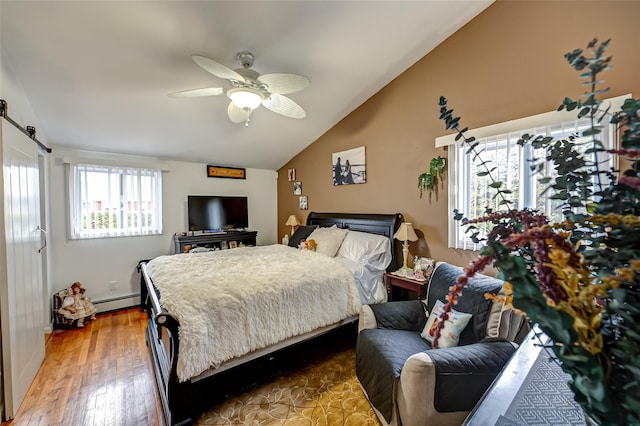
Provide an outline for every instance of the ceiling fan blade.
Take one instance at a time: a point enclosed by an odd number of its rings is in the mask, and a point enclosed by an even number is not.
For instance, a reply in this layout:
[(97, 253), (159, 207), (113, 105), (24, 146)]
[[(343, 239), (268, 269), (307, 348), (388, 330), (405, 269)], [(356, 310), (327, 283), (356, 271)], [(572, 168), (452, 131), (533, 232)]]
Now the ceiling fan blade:
[(192, 55), (192, 59), (201, 67), (205, 70), (217, 77), (224, 79), (231, 79), (241, 81), (245, 81), (244, 77), (235, 71), (207, 57), (196, 55)]
[(261, 75), (257, 79), (258, 81), (267, 85), (269, 92), (277, 94), (285, 94), (294, 93), (302, 90), (309, 86), (310, 82), (308, 78), (302, 75), (285, 73), (273, 73)]
[(273, 112), (292, 118), (301, 119), (306, 117), (306, 113), (302, 107), (301, 107), (295, 102), (289, 98), (278, 94), (272, 94), (270, 97), (262, 101), (262, 105)]
[(251, 115), (252, 111), (251, 109), (244, 109), (240, 108), (232, 101), (229, 105), (227, 110), (229, 118), (233, 123), (241, 123), (246, 122), (250, 115)]
[(177, 98), (188, 98), (210, 96), (216, 96), (221, 94), (224, 92), (223, 88), (209, 87), (211, 88), (203, 88), (187, 90), (172, 93), (167, 96)]

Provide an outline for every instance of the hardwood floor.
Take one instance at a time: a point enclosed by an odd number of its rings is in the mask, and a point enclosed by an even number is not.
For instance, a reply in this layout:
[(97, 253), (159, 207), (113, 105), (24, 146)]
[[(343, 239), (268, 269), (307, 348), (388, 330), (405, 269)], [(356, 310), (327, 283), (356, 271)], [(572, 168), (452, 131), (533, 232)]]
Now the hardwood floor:
[[(84, 328), (54, 331), (47, 339), (45, 359), (14, 420), (5, 422), (0, 426), (82, 426), (109, 425), (162, 426), (162, 413), (145, 338), (146, 314), (137, 308), (99, 315), (95, 321), (87, 321)], [(355, 374), (355, 327), (348, 327), (319, 337), (305, 344), (288, 348), (269, 358), (270, 366), (262, 371), (266, 364), (258, 363), (244, 366), (249, 373), (245, 378), (241, 369), (233, 379), (240, 390), (234, 391), (223, 401), (216, 403), (194, 420), (194, 425), (313, 425), (379, 426), (379, 422), (359, 386)]]
[(161, 425), (161, 411), (144, 336), (147, 315), (136, 308), (99, 315), (95, 321), (87, 321), (84, 328), (54, 331), (49, 337), (46, 344), (46, 357), (14, 420), (1, 425), (9, 425)]

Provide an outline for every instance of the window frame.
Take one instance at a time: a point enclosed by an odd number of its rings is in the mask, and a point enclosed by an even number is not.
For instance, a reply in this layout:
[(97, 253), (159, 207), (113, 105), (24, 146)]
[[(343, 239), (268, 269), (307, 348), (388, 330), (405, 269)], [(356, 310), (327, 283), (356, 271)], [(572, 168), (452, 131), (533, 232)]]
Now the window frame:
[[(129, 165), (124, 162), (94, 160), (90, 159), (68, 159), (63, 159), (66, 169), (68, 188), (68, 238), (74, 240), (146, 236), (153, 235), (161, 235), (163, 231), (162, 206), (162, 166), (147, 164), (137, 164)], [(136, 204), (141, 200), (140, 196), (133, 198), (125, 198), (126, 189), (124, 189), (126, 176), (130, 176), (138, 191), (142, 192), (142, 175), (149, 176), (151, 179), (145, 191), (150, 192), (151, 210), (153, 220), (151, 226), (142, 226), (142, 220), (138, 226), (92, 229), (82, 229), (83, 213), (82, 204), (88, 202), (80, 195), (84, 187), (79, 180), (81, 168), (100, 169), (105, 169), (105, 173), (110, 173), (115, 175), (118, 187), (116, 192), (119, 196), (117, 209), (119, 217), (118, 221), (121, 225), (127, 217), (127, 213), (146, 214), (150, 211), (141, 208), (142, 204)], [(129, 204), (138, 205), (134, 210), (124, 207)]]
[[(476, 174), (476, 168), (471, 166), (469, 155), (463, 155), (462, 168), (459, 174), (460, 151), (466, 150), (460, 148), (462, 142), (455, 142), (455, 134), (436, 138), (436, 147), (449, 146), (448, 179), (448, 248), (471, 250), (479, 250), (480, 244), (474, 244), (465, 232), (465, 228), (460, 222), (455, 220), (452, 212), (456, 209), (465, 215), (469, 215), (467, 189), (472, 175)], [(475, 136), (477, 141), (481, 144), (489, 138), (498, 138), (508, 135), (512, 137), (518, 137), (526, 133), (537, 135), (542, 134), (541, 130), (589, 119), (576, 120), (576, 112), (558, 111), (546, 113), (484, 127), (469, 131), (469, 135)], [(529, 152), (529, 159), (533, 148), (528, 146), (519, 148), (519, 177), (521, 184), (519, 195), (519, 199), (514, 201), (519, 203), (518, 208), (531, 206), (531, 201), (535, 202), (536, 196), (536, 188), (538, 175), (531, 170), (525, 151)], [(614, 125), (610, 124), (604, 128), (602, 139), (609, 141), (609, 147), (616, 148), (618, 143)], [(603, 105), (611, 105), (611, 111), (618, 111), (625, 99), (630, 98), (629, 94), (603, 101)], [(617, 156), (611, 156), (610, 165), (617, 168), (618, 164)], [(460, 198), (466, 198), (467, 202), (461, 202)], [(548, 197), (545, 202), (545, 209), (549, 202)]]

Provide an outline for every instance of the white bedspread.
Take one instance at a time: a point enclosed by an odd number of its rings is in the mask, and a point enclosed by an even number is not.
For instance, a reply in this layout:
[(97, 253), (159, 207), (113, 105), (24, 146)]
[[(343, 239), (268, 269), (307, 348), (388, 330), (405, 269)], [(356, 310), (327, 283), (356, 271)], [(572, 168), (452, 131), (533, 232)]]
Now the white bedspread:
[(147, 272), (160, 292), (162, 306), (180, 322), (180, 352), (177, 367), (178, 380), (184, 381), (227, 360), (339, 321), (357, 313), (361, 306), (354, 278), (350, 272), (337, 261), (324, 255), (276, 244), (268, 246), (250, 247), (204, 253), (180, 254), (155, 258), (147, 264)]

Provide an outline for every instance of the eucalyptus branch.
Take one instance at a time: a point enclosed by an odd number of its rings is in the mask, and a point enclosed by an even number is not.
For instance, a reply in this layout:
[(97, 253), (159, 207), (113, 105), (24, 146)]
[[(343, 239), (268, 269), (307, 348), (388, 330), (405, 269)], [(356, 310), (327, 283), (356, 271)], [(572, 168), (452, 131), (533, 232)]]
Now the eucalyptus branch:
[[(447, 99), (442, 95), (439, 100), (440, 112), (440, 119), (445, 120), (446, 130), (451, 129), (456, 132), (455, 141), (463, 140), (463, 144), (469, 146), (467, 153), (473, 153), (474, 160), (480, 157), (481, 152), (476, 149), (479, 144), (474, 137), (466, 137), (467, 127), (460, 129), (459, 123), (460, 117), (453, 117), (453, 109), (447, 109)], [(496, 180), (492, 174), (496, 167), (490, 169), (488, 166), (489, 161), (482, 161), (478, 166), (484, 168), (484, 171), (478, 172), (478, 176), (486, 176), (491, 182), (490, 187), (497, 190), (496, 197), (501, 197), (500, 205), (506, 205), (508, 211), (512, 211), (511, 201), (505, 197), (505, 194), (509, 194), (513, 192), (508, 189), (501, 189), (503, 182)], [(487, 210), (490, 208), (487, 205)]]
[[(598, 75), (603, 71), (610, 69), (609, 63), (612, 56), (604, 56), (609, 44), (610, 39), (598, 44), (598, 39), (594, 38), (587, 46), (593, 57), (585, 57), (581, 48), (565, 54), (565, 57), (571, 66), (578, 71), (583, 71), (586, 67), (587, 71), (581, 74), (580, 78), (589, 79), (582, 84), (589, 87), (589, 91), (585, 92), (586, 100), (575, 102), (566, 97), (558, 110), (565, 108), (570, 111), (576, 108), (581, 108), (577, 118), (582, 118), (588, 114), (590, 122), (590, 128), (583, 132), (583, 136), (590, 136), (592, 141), (592, 149), (586, 152), (592, 152), (595, 154), (604, 150), (601, 141), (596, 138), (602, 131), (602, 121), (608, 114), (610, 107), (603, 111), (599, 110), (602, 102), (596, 97), (609, 91), (609, 87), (603, 89), (597, 90), (597, 84), (603, 81), (598, 79)], [(599, 164), (596, 158), (592, 165), (594, 170), (591, 174), (596, 176), (598, 193), (603, 189)]]

